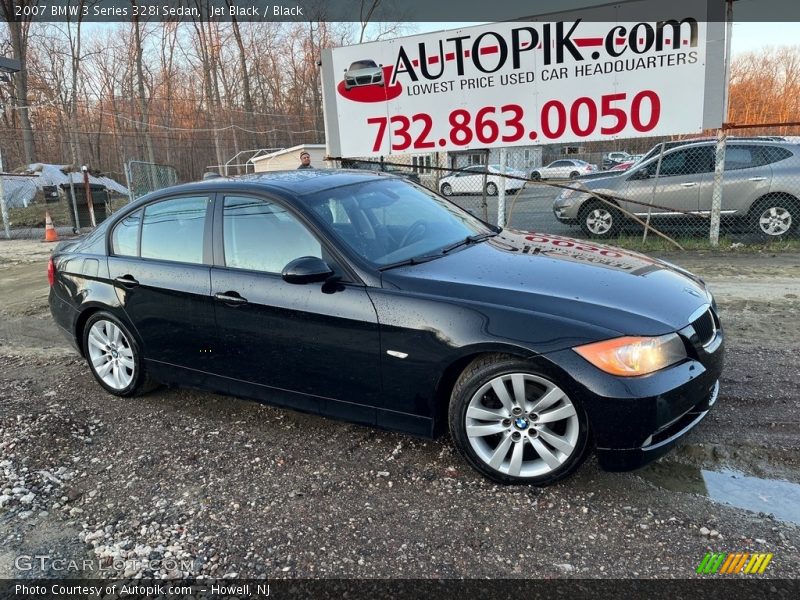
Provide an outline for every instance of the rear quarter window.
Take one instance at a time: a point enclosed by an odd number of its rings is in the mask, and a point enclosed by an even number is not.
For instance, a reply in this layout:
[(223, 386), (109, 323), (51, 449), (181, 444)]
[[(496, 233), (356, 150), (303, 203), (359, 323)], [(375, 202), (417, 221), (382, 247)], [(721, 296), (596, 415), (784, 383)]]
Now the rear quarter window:
[(138, 256), (138, 241), (142, 210), (138, 210), (125, 218), (116, 225), (112, 233), (111, 242), (111, 248), (112, 254), (123, 256)]

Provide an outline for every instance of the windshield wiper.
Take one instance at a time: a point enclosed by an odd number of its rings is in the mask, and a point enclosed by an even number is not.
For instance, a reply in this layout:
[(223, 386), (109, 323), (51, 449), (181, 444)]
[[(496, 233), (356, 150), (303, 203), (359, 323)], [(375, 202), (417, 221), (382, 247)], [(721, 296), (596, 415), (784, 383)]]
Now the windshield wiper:
[(435, 255), (426, 255), (414, 257), (379, 267), (378, 270), (383, 271), (398, 267), (421, 264), (442, 257), (440, 253)]
[(472, 235), (445, 247), (441, 250), (442, 254), (446, 254), (457, 248), (481, 242), (498, 234), (496, 231), (491, 233), (484, 233)]

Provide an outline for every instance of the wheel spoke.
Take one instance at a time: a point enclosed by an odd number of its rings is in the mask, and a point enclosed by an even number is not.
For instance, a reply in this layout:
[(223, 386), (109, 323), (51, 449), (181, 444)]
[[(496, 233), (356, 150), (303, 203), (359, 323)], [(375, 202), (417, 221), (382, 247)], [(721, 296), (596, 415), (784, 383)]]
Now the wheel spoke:
[(120, 388), (124, 386), (121, 385), (119, 374), (119, 368), (117, 364), (113, 364), (112, 369), (112, 376), (113, 382), (116, 388)]
[(514, 373), (511, 377), (514, 399), (517, 405), (525, 409), (527, 406), (525, 390), (525, 380), (523, 375), (519, 373)]
[(105, 345), (107, 344), (107, 340), (103, 339), (96, 329), (94, 327), (89, 331), (88, 341), (90, 345), (102, 351), (105, 350)]
[(524, 447), (524, 439), (522, 439), (515, 443), (513, 449), (509, 467), (509, 475), (519, 477), (521, 470)]
[(568, 404), (549, 411), (539, 413), (539, 418), (538, 422), (543, 423), (549, 423), (559, 421), (570, 417), (576, 414), (575, 407), (571, 404)]
[(478, 406), (470, 406), (467, 411), (467, 417), (478, 420), (489, 421), (495, 421), (499, 422), (511, 414), (504, 412), (499, 409), (488, 409)]
[(467, 435), (470, 437), (481, 437), (496, 434), (504, 431), (508, 428), (501, 423), (494, 423), (496, 424), (484, 425), (475, 425), (467, 426)]
[(559, 388), (553, 387), (544, 394), (539, 400), (534, 403), (529, 412), (540, 412), (550, 407), (563, 398), (564, 394)]
[(96, 372), (99, 377), (104, 379), (109, 373), (112, 367), (111, 360), (99, 367)]
[(572, 444), (565, 438), (554, 433), (545, 427), (544, 427), (539, 430), (540, 437), (555, 448), (567, 455), (571, 454), (574, 448)]
[(122, 355), (120, 355), (119, 360), (121, 364), (129, 369), (133, 370), (135, 365), (133, 360), (132, 359)]
[(539, 455), (552, 470), (560, 466), (560, 460), (546, 447), (542, 441), (537, 438), (533, 438), (531, 443), (536, 451)]
[(493, 380), (491, 383), (492, 388), (497, 396), (498, 400), (501, 402), (508, 413), (511, 413), (513, 406), (513, 402), (510, 396), (503, 380), (499, 378)]
[(108, 362), (108, 358), (105, 354), (101, 354), (92, 359), (92, 363), (95, 368), (98, 369), (104, 365)]
[(493, 469), (499, 469), (507, 454), (509, 448), (512, 443), (510, 435), (506, 435), (497, 447), (491, 457), (488, 463)]

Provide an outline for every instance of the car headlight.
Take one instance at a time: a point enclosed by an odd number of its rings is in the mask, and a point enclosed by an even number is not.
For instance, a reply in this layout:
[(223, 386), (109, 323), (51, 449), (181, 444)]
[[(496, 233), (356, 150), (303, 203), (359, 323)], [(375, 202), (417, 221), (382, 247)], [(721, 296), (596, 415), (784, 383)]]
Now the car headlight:
[(577, 189), (571, 188), (564, 188), (561, 192), (558, 197), (558, 199), (567, 199), (574, 196), (579, 192)]
[(645, 375), (659, 370), (681, 361), (687, 357), (683, 342), (677, 334), (673, 333), (657, 337), (622, 337), (575, 347), (573, 350), (599, 369), (609, 374), (626, 377)]

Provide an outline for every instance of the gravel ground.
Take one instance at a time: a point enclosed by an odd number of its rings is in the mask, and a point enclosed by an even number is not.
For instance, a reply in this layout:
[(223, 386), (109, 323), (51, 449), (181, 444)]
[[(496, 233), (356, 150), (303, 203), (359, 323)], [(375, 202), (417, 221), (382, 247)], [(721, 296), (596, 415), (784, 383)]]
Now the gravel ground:
[[(20, 565), (18, 556), (42, 554), (77, 561), (98, 560), (104, 574), (166, 578), (201, 575), (218, 578), (331, 577), (518, 577), (689, 578), (707, 551), (774, 552), (767, 576), (793, 578), (800, 576), (800, 526), (769, 514), (791, 498), (771, 495), (768, 485), (753, 495), (764, 508), (751, 511), (711, 500), (696, 483), (700, 470), (730, 469), (759, 477), (800, 483), (800, 326), (795, 315), (800, 288), (800, 255), (681, 253), (665, 257), (706, 277), (717, 297), (728, 338), (728, 361), (716, 410), (670, 454), (654, 466), (634, 473), (604, 473), (591, 457), (573, 478), (546, 489), (496, 486), (474, 473), (454, 451), (448, 439), (425, 441), (204, 392), (162, 388), (134, 401), (112, 397), (95, 384), (86, 365), (59, 336), (47, 313), (45, 263), (50, 246), (37, 242), (11, 241), (0, 244), (0, 578), (65, 575), (48, 564)], [(79, 571), (72, 576), (101, 576), (101, 571)]]

